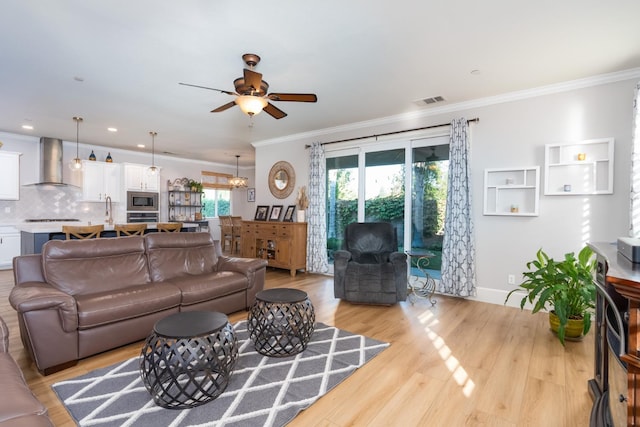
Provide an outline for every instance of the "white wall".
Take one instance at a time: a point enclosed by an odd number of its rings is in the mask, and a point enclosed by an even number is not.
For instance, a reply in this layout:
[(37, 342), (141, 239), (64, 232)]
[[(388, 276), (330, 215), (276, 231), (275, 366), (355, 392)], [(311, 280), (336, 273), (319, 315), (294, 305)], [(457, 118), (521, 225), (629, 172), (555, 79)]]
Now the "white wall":
[[(269, 193), (267, 179), (270, 168), (277, 161), (286, 160), (294, 166), (296, 173), (296, 188), (308, 183), (308, 151), (304, 146), (315, 140), (323, 142), (450, 122), (452, 118), (464, 117), (468, 118), (479, 117), (481, 122), (471, 124), (473, 204), (476, 231), (478, 300), (502, 304), (507, 291), (514, 287), (507, 284), (507, 276), (512, 273), (519, 280), (527, 262), (533, 258), (538, 248), (543, 247), (552, 257), (562, 257), (565, 252), (580, 250), (585, 241), (615, 241), (617, 237), (627, 235), (629, 216), (628, 210), (633, 98), (635, 79), (501, 102), (415, 119), (388, 121), (381, 125), (363, 126), (351, 131), (343, 129), (285, 138), (284, 142), (266, 141), (256, 143), (256, 178), (257, 204), (294, 204), (296, 192), (282, 203)], [(513, 167), (539, 165), (541, 169), (541, 184), (544, 184), (544, 145), (548, 143), (568, 142), (605, 137), (615, 137), (614, 194), (591, 196), (544, 196), (541, 188), (539, 217), (526, 217), (482, 216), (483, 174), (485, 168)]]

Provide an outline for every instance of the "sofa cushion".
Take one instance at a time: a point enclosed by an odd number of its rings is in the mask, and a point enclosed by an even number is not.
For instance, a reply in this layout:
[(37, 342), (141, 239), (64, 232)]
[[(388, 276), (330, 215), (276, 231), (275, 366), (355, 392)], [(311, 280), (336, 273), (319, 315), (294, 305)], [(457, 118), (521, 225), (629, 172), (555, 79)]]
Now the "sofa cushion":
[(178, 278), (172, 279), (172, 283), (176, 285), (182, 291), (182, 305), (190, 305), (218, 298), (230, 294), (246, 290), (248, 286), (248, 281), (245, 275), (235, 272), (225, 271), (211, 273), (194, 276), (185, 276)]
[(70, 295), (85, 295), (99, 292), (112, 291), (150, 282), (144, 247), (144, 239), (140, 236), (84, 240), (71, 240), (67, 241), (51, 240), (44, 244), (42, 250), (43, 268), (46, 281), (56, 288)]
[(211, 235), (205, 232), (195, 233), (150, 233), (145, 236), (145, 241), (151, 278), (154, 281), (164, 281), (179, 277), (212, 273), (216, 270), (218, 260)]
[[(0, 424), (9, 420), (24, 421), (19, 418), (27, 415), (43, 415), (47, 413), (45, 406), (37, 400), (25, 382), (21, 371), (16, 363), (8, 353), (0, 353), (0, 378), (2, 378), (2, 391), (3, 397), (0, 401)], [(47, 422), (45, 418), (42, 422)]]
[(92, 294), (76, 296), (78, 311), (79, 330), (87, 329), (124, 320), (138, 317), (179, 306), (181, 301), (180, 289), (170, 283), (158, 282), (141, 285), (136, 285), (114, 291), (106, 291)]

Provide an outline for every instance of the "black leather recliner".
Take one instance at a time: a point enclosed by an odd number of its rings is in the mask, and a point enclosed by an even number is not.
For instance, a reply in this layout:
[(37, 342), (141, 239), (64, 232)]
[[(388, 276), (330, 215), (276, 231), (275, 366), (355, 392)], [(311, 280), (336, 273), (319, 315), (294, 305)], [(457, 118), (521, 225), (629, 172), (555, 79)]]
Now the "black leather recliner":
[(385, 222), (375, 222), (373, 223), (350, 223), (345, 230), (343, 249), (334, 252), (334, 297), (357, 303), (382, 304), (393, 304), (407, 299), (407, 254), (398, 252), (397, 231), (392, 224)]

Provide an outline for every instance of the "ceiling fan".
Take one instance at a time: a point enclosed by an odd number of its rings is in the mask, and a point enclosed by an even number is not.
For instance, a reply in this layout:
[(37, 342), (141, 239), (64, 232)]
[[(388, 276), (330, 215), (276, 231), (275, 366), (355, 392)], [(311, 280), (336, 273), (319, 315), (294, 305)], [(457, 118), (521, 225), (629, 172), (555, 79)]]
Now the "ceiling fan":
[(235, 100), (225, 104), (211, 111), (212, 112), (222, 112), (236, 105), (240, 107), (242, 111), (250, 116), (261, 113), (259, 111), (264, 111), (276, 119), (280, 119), (288, 115), (274, 105), (269, 101), (317, 102), (317, 96), (314, 94), (292, 93), (267, 93), (270, 85), (262, 79), (262, 74), (254, 71), (253, 68), (259, 63), (261, 58), (255, 54), (245, 54), (241, 57), (250, 69), (245, 68), (243, 76), (234, 80), (235, 92), (185, 83), (178, 83), (182, 85), (217, 91), (229, 95), (236, 96)]

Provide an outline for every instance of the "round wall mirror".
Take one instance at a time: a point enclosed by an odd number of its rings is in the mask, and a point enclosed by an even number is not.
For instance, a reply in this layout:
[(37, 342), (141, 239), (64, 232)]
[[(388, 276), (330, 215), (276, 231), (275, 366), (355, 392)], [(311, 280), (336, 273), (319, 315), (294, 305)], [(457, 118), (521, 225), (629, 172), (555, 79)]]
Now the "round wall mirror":
[(285, 161), (276, 162), (271, 169), (269, 175), (269, 188), (272, 194), (277, 198), (282, 199), (288, 197), (292, 192), (295, 186), (295, 173), (291, 164)]

